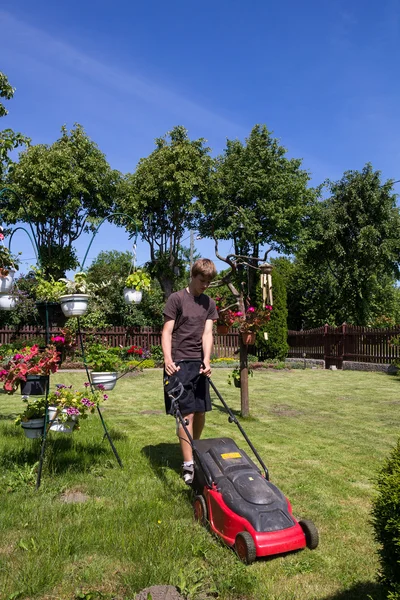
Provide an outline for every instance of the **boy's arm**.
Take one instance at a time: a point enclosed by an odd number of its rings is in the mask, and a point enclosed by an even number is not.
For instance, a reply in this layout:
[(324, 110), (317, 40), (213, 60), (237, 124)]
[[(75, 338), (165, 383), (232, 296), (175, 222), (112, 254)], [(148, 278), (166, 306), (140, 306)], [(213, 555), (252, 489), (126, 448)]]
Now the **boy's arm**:
[(204, 366), (201, 367), (200, 372), (210, 378), (211, 372), (211, 366), (210, 364), (211, 354), (213, 347), (213, 320), (207, 318), (202, 338), (203, 354), (203, 360)]
[(164, 362), (165, 370), (168, 375), (171, 375), (180, 369), (176, 366), (172, 358), (172, 335), (175, 322), (174, 320), (169, 320), (164, 323), (162, 334), (162, 339), (161, 339), (164, 358)]

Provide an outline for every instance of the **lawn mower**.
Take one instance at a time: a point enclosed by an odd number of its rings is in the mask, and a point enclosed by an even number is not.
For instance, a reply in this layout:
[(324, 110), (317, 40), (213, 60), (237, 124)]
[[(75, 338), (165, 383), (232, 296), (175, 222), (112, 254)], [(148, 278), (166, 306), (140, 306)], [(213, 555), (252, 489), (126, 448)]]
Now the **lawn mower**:
[(315, 549), (318, 545), (319, 539), (318, 530), (310, 519), (297, 521), (293, 515), (290, 502), (278, 488), (270, 482), (267, 468), (239, 422), (218, 391), (210, 378), (210, 385), (228, 413), (228, 421), (237, 425), (256, 458), (262, 469), (261, 471), (244, 451), (230, 438), (213, 438), (194, 441), (187, 428), (188, 422), (180, 412), (179, 399), (184, 392), (184, 387), (176, 375), (165, 378), (164, 383), (167, 392), (171, 398), (174, 415), (183, 428), (192, 447), (195, 473), (192, 485), (195, 495), (193, 506), (195, 519), (204, 525), (208, 525), (226, 544), (235, 549), (238, 556), (244, 563), (250, 564), (257, 558), (286, 553), (304, 548)]

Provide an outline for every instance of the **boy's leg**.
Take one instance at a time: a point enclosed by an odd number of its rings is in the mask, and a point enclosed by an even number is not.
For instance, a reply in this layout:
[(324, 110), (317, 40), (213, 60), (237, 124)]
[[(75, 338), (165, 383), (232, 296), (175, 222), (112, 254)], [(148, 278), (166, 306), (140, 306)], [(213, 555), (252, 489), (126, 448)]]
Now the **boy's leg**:
[(194, 414), (193, 423), (193, 439), (197, 440), (200, 439), (205, 423), (205, 412), (197, 412)]
[[(179, 439), (183, 460), (185, 462), (191, 462), (193, 459), (193, 455), (191, 446), (184, 429), (179, 422), (177, 433)], [(194, 420), (194, 413), (183, 416), (188, 422), (186, 426), (192, 438), (194, 438), (193, 430)]]

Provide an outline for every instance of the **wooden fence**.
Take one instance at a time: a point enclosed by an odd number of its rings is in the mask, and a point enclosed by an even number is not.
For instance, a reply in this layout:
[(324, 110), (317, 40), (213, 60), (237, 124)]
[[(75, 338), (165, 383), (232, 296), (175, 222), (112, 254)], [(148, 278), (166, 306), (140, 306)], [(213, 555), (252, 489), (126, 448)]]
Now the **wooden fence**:
[(391, 343), (392, 338), (400, 335), (400, 326), (382, 329), (377, 329), (344, 324), (339, 327), (332, 327), (328, 325), (319, 328), (302, 331), (288, 331), (289, 352), (288, 356), (292, 358), (302, 358), (325, 359), (326, 369), (333, 365), (341, 369), (344, 361), (362, 362), (382, 364), (389, 364), (400, 357), (400, 349)]
[[(339, 327), (332, 327), (328, 325), (314, 329), (302, 331), (288, 331), (289, 352), (288, 357), (295, 358), (325, 359), (327, 369), (333, 365), (340, 369), (344, 361), (365, 362), (383, 364), (390, 364), (396, 359), (400, 359), (400, 349), (391, 344), (391, 339), (396, 336), (400, 336), (400, 325), (393, 328), (375, 329), (344, 324)], [(116, 326), (105, 330), (96, 331), (95, 337), (113, 347), (135, 345), (149, 349), (153, 346), (161, 345), (161, 332), (150, 327), (130, 327)], [(237, 331), (223, 335), (215, 334), (213, 353), (219, 357), (238, 357), (239, 339)], [(44, 337), (45, 333), (44, 329), (28, 325), (17, 332), (11, 327), (0, 328), (0, 344), (8, 343), (16, 339), (24, 339), (28, 342), (38, 337)], [(83, 330), (83, 339), (93, 335), (93, 331)], [(54, 328), (50, 333), (57, 334), (60, 329)]]
[[(97, 339), (112, 347), (134, 345), (149, 349), (153, 346), (161, 345), (161, 332), (150, 327), (131, 327), (115, 326), (105, 330), (99, 330), (93, 335), (93, 331), (85, 330), (82, 331), (83, 341), (85, 342), (89, 336)], [(26, 339), (27, 343), (31, 340), (45, 337), (45, 331), (42, 327), (28, 326), (24, 327), (17, 331), (12, 327), (6, 326), (0, 329), (0, 344), (9, 343), (17, 339)], [(215, 335), (214, 340), (214, 348), (213, 353), (219, 357), (233, 357), (238, 356), (239, 342), (238, 333), (235, 332), (224, 335)], [(50, 330), (51, 335), (59, 334), (60, 328), (54, 328)]]

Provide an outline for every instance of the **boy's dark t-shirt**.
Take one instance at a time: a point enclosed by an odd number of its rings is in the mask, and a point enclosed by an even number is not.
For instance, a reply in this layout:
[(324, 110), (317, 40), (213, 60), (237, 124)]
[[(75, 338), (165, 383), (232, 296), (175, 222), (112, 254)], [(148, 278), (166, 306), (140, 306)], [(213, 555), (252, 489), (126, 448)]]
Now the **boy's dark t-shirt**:
[(172, 360), (197, 359), (203, 359), (202, 340), (206, 320), (215, 320), (219, 317), (214, 300), (205, 294), (194, 296), (185, 289), (174, 293), (169, 297), (164, 308), (164, 321), (175, 320), (172, 336)]

